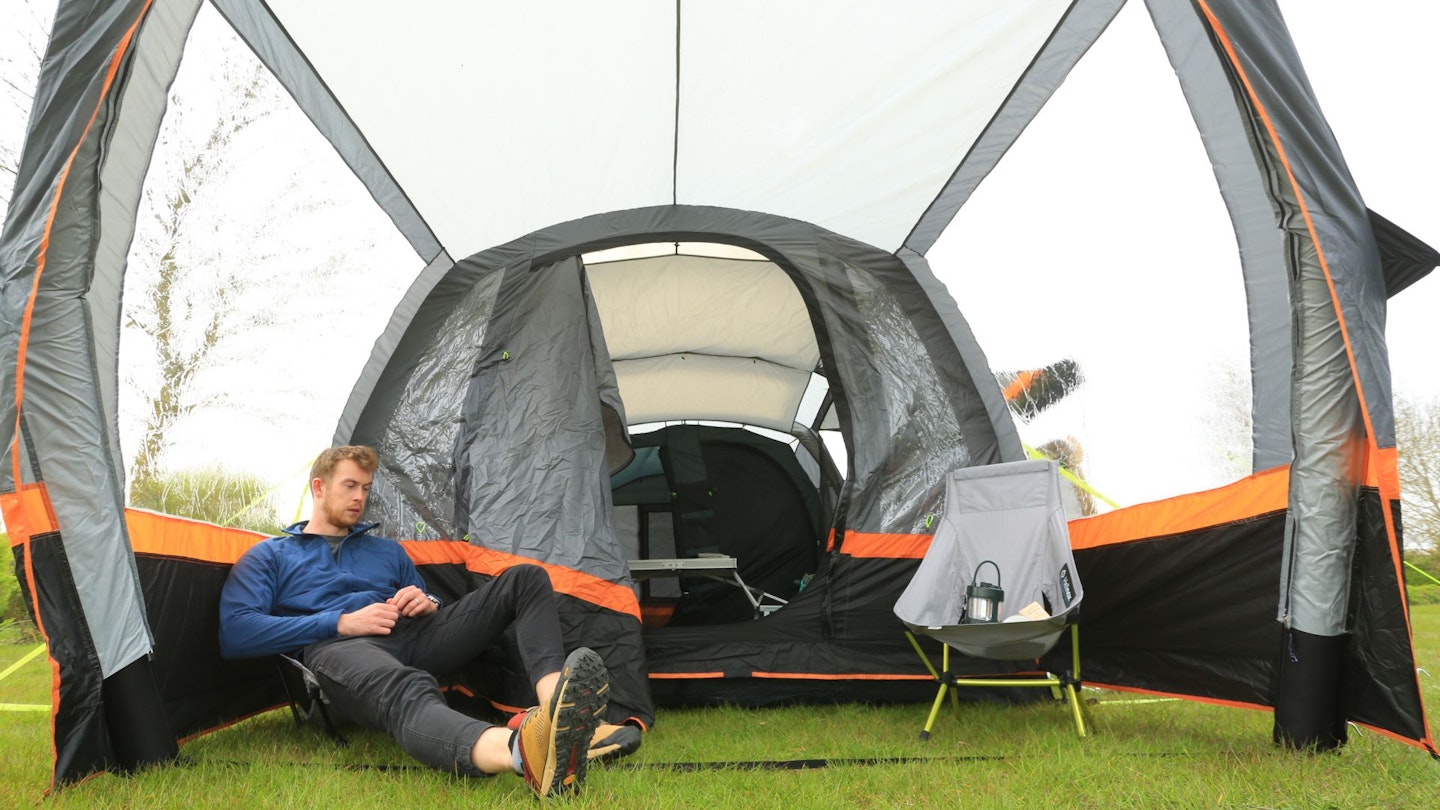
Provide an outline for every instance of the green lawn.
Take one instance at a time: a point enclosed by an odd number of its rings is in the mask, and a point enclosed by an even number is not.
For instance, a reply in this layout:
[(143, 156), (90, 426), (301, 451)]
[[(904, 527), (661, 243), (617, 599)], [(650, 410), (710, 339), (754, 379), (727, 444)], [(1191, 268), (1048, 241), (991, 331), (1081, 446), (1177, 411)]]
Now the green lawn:
[[(1054, 807), (1079, 808), (1217, 807), (1302, 808), (1411, 808), (1440, 805), (1440, 764), (1423, 751), (1364, 730), (1352, 729), (1350, 744), (1337, 753), (1309, 755), (1280, 750), (1270, 743), (1271, 714), (1262, 712), (1088, 690), (1092, 737), (1077, 739), (1066, 707), (1044, 703), (1021, 706), (962, 705), (960, 714), (943, 712), (930, 742), (918, 741), (925, 706), (859, 706), (758, 710), (724, 709), (664, 711), (638, 755), (592, 772), (586, 792), (567, 807), (709, 808)], [(273, 712), (184, 745), (187, 764), (123, 778), (104, 774), (50, 796), (45, 807), (100, 807), (367, 808), (532, 807), (535, 802), (517, 777), (462, 781), (414, 767), (386, 736), (354, 731), (350, 748), (340, 749), (312, 728), (295, 728), (287, 712)], [(51, 755), (45, 712), (0, 711), (0, 807), (32, 806), (44, 792)], [(51, 676), (42, 656), (0, 682), (0, 703), (45, 703)], [(1413, 613), (1420, 668), (1440, 673), (1440, 606), (1420, 606)], [(786, 770), (737, 766), (685, 768), (676, 763), (737, 763), (829, 759), (828, 769)], [(34, 645), (0, 645), (0, 671), (27, 653)], [(1440, 689), (1430, 675), (1420, 675), (1429, 706), (1440, 705)]]

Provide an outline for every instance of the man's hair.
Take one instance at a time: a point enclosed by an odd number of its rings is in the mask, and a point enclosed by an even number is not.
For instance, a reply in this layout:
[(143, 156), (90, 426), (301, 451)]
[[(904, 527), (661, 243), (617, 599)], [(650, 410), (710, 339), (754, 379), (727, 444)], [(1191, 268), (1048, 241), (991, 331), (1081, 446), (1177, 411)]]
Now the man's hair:
[(346, 460), (353, 461), (365, 471), (373, 474), (379, 466), (378, 454), (372, 447), (360, 445), (346, 445), (325, 450), (317, 458), (312, 467), (309, 480), (319, 479), (328, 482), (339, 462)]

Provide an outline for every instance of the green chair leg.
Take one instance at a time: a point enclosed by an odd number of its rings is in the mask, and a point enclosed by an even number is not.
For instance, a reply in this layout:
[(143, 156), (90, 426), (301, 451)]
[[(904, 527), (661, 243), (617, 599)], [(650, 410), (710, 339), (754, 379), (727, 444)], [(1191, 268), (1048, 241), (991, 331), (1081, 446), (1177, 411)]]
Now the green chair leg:
[[(936, 720), (948, 688), (943, 682), (940, 686), (925, 725), (920, 735), (920, 740), (928, 740), (930, 736), (931, 731)], [(952, 699), (955, 695), (952, 691)]]

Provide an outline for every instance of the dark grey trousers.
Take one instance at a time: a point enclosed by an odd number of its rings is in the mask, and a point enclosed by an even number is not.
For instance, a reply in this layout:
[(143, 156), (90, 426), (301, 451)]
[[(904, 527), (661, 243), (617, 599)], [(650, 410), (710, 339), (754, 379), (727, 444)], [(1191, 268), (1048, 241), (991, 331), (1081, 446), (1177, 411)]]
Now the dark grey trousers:
[(483, 731), (492, 725), (449, 708), (435, 678), (457, 670), (497, 642), (512, 623), (530, 683), (563, 667), (565, 656), (553, 591), (547, 574), (539, 566), (519, 564), (459, 600), (427, 616), (401, 619), (389, 635), (330, 639), (309, 645), (304, 651), (305, 664), (316, 673), (337, 717), (389, 733), (407, 753), (426, 765), (452, 773), (480, 775), (470, 760), (470, 751)]

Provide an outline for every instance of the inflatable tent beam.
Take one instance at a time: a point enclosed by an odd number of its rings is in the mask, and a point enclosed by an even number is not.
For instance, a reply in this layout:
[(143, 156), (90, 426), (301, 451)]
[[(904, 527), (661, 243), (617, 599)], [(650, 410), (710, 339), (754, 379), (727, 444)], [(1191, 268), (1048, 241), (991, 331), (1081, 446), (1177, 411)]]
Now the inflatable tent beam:
[[(1394, 440), (1384, 336), (1385, 287), (1375, 238), (1366, 209), (1315, 100), (1276, 5), (1223, 0), (1147, 0), (1202, 132), (1224, 136), (1206, 139), (1233, 220), (1259, 223), (1262, 188), (1280, 221), (1279, 234), (1238, 227), (1251, 310), (1253, 372), (1258, 383), (1289, 371), (1288, 407), (1281, 408), (1284, 391), (1257, 388), (1256, 461), (1258, 465), (1281, 452), (1279, 415), (1288, 413), (1291, 478), (1278, 618), (1280, 625), (1274, 734), (1276, 741), (1298, 748), (1332, 749), (1346, 741), (1342, 685), (1353, 613), (1349, 598), (1356, 543), (1384, 543), (1398, 554), (1393, 504), (1400, 498), (1393, 462)], [(1384, 516), (1382, 537), (1358, 533), (1363, 499), (1377, 497)], [(1199, 25), (1214, 48), (1209, 54), (1182, 49), (1177, 43), (1197, 38), (1178, 31)], [(1292, 329), (1283, 336), (1277, 311), (1286, 292)], [(1254, 156), (1231, 176), (1225, 157), (1244, 151)], [(1218, 115), (1231, 116), (1237, 99), (1243, 114), (1238, 128)], [(1219, 83), (1210, 60), (1218, 59), (1227, 82)]]
[(179, 749), (166, 723), (150, 664), (153, 641), (123, 518), (123, 474), (114, 425), (121, 282), (144, 178), (184, 41), (199, 6), (198, 0), (77, 1), (60, 4), (43, 64), (13, 198), (0, 244), (3, 292), (0, 344), (0, 383), (6, 391), (0, 433), (7, 451), (0, 473), (6, 523), (38, 627), (46, 637), (54, 680), (55, 785), (104, 769), (128, 770), (175, 759)]

